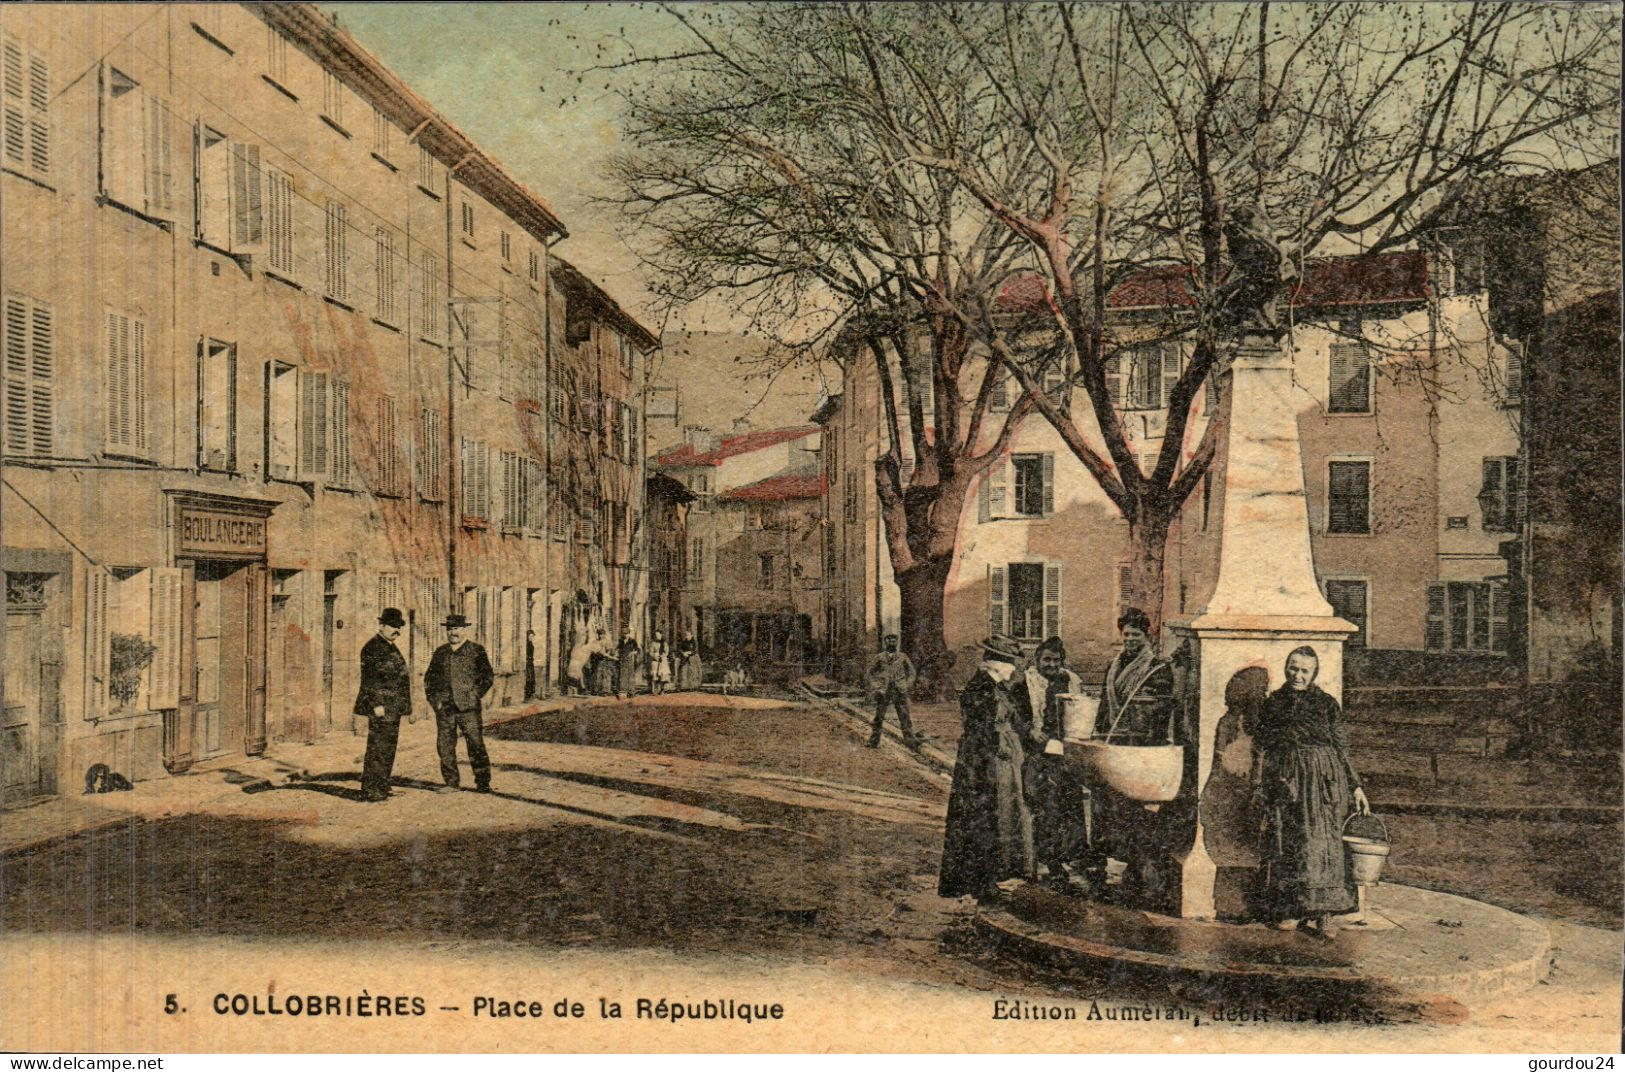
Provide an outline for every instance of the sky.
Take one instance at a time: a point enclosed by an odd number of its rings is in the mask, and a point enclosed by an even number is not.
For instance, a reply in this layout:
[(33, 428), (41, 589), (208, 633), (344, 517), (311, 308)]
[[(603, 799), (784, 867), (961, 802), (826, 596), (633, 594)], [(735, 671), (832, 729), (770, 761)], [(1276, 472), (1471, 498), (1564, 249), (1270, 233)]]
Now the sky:
[(576, 73), (607, 57), (656, 54), (682, 42), (684, 32), (676, 21), (653, 5), (630, 3), (485, 4), (481, 3), (326, 3), (319, 6), (339, 17), (340, 25), (503, 164), (522, 183), (548, 200), (571, 234), (557, 252), (599, 282), (624, 305), (659, 331), (660, 324), (647, 320), (646, 295), (629, 238), (620, 232), (618, 210), (593, 203), (613, 190), (602, 172), (618, 144), (617, 103), (600, 75), (577, 81)]

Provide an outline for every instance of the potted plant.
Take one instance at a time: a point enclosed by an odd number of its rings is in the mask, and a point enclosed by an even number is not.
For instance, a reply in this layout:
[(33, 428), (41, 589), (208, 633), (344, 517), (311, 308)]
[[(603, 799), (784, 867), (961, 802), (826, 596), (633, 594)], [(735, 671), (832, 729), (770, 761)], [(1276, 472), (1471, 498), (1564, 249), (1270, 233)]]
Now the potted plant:
[(109, 692), (120, 708), (126, 707), (135, 701), (140, 692), (142, 676), (152, 661), (157, 647), (145, 637), (136, 634), (114, 633), (110, 639), (110, 657)]

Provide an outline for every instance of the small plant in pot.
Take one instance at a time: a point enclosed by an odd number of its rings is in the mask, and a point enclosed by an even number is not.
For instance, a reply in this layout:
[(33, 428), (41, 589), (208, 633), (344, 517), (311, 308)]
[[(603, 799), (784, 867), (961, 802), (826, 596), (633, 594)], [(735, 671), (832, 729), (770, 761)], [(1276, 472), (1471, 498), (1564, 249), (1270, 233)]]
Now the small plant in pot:
[(110, 659), (109, 692), (119, 707), (125, 707), (134, 702), (140, 691), (142, 676), (152, 661), (157, 647), (146, 638), (137, 634), (115, 633), (110, 637)]

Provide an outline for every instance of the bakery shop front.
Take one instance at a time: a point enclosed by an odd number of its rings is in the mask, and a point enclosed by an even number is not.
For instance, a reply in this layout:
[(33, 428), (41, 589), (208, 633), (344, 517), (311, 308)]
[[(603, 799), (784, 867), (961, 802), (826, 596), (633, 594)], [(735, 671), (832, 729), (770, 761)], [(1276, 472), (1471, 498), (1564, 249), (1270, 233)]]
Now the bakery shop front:
[(267, 535), (274, 502), (204, 493), (171, 491), (170, 498), (171, 534), (178, 613), (178, 671), (173, 706), (165, 710), (163, 733), (164, 766), (172, 773), (183, 772), (195, 763), (218, 756), (262, 753), (266, 745), (266, 667), (269, 582)]

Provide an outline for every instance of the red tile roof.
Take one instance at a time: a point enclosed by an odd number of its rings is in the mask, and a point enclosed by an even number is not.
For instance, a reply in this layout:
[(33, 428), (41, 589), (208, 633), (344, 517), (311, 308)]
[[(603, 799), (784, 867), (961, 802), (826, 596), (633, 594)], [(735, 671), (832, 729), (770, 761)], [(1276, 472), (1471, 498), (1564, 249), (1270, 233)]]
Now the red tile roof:
[(826, 486), (825, 477), (822, 473), (804, 475), (788, 474), (772, 477), (728, 491), (719, 496), (721, 500), (752, 502), (781, 501), (816, 498), (822, 497)]
[[(1302, 282), (1294, 289), (1290, 299), (1294, 307), (1311, 308), (1421, 301), (1428, 297), (1428, 255), (1420, 250), (1329, 258), (1308, 262)], [(1164, 265), (1131, 273), (1112, 292), (1107, 303), (1113, 309), (1158, 308), (1193, 305), (1189, 282), (1192, 269), (1183, 265)], [(1032, 272), (1012, 277), (999, 292), (999, 308), (1011, 312), (1041, 312), (1048, 308), (1047, 290), (1041, 278)]]
[(700, 466), (714, 466), (728, 458), (773, 446), (818, 433), (821, 429), (817, 424), (796, 427), (757, 431), (724, 438), (715, 450), (698, 453), (691, 443), (670, 449), (657, 455), (654, 464), (661, 468), (682, 468)]

